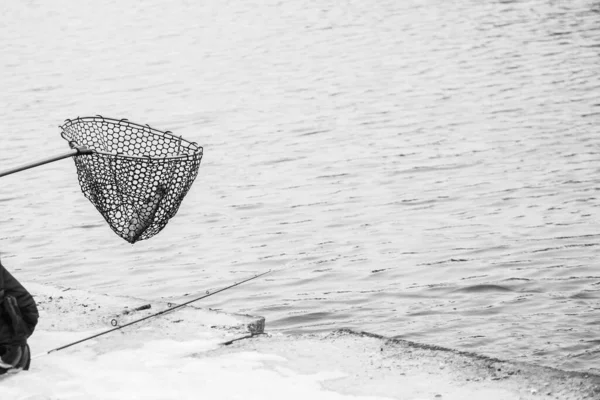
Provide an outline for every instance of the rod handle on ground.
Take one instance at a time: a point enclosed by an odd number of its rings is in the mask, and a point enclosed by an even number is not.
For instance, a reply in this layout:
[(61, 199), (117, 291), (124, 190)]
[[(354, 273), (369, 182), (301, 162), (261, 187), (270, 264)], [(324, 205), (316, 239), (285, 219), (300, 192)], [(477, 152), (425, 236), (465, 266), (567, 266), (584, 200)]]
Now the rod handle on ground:
[(85, 147), (75, 147), (68, 152), (50, 157), (46, 159), (40, 160), (17, 167), (4, 171), (0, 171), (0, 177), (6, 176), (18, 172), (36, 167), (66, 158), (93, 153), (93, 150), (89, 149)]

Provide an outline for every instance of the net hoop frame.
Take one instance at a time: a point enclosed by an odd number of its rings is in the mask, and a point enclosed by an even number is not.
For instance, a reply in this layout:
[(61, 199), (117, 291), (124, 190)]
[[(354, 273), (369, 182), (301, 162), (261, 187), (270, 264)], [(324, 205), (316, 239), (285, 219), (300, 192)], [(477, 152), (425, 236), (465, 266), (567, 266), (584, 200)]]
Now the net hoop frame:
[(166, 156), (162, 157), (152, 156), (139, 156), (116, 152), (108, 152), (96, 149), (90, 149), (93, 153), (113, 157), (120, 157), (135, 160), (155, 159), (166, 160), (183, 160), (197, 157), (202, 158), (203, 154), (203, 147), (194, 142), (189, 141), (179, 136), (174, 135), (171, 131), (163, 131), (153, 128), (148, 125), (143, 125), (131, 122), (127, 119), (117, 119), (105, 117), (99, 115), (94, 117), (78, 117), (75, 119), (66, 119), (64, 124), (59, 126), (61, 129), (61, 137), (70, 143), (71, 148), (75, 148), (81, 144), (77, 142), (71, 137), (66, 134), (65, 130), (72, 125), (83, 122), (106, 122), (121, 126), (132, 127), (138, 128), (146, 133), (158, 136), (162, 136), (188, 143), (188, 149), (192, 150), (191, 154), (184, 154), (176, 156)]

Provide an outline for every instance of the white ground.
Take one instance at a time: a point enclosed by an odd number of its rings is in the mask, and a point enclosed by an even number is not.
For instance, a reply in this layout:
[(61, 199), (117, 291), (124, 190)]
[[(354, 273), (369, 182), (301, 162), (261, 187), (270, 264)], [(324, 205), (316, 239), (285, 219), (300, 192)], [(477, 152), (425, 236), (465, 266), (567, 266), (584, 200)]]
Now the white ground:
[[(546, 398), (561, 399), (599, 398), (600, 394), (597, 378), (517, 364), (507, 363), (363, 335), (342, 332), (304, 336), (263, 335), (224, 346), (222, 342), (245, 334), (245, 326), (251, 319), (191, 308), (186, 308), (57, 352), (35, 358), (30, 372), (6, 375), (0, 381), (2, 399), (201, 399), (408, 399), (464, 399), (509, 400)], [(164, 305), (154, 303), (150, 310), (122, 313), (144, 304), (141, 300), (94, 295), (81, 291), (60, 289), (30, 284), (28, 288), (35, 294), (42, 314), (39, 328), (31, 339), (32, 352), (36, 356), (56, 347), (110, 328), (112, 319), (116, 317), (121, 324), (163, 309)]]

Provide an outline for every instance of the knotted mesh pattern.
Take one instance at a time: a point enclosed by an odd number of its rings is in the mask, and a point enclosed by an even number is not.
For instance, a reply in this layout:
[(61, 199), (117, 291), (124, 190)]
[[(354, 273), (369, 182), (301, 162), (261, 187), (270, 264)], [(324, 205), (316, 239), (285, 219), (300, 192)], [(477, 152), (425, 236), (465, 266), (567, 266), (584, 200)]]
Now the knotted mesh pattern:
[(85, 147), (93, 152), (74, 157), (80, 185), (84, 194), (106, 220), (115, 233), (131, 243), (149, 238), (161, 231), (175, 214), (197, 175), (204, 149), (195, 143), (187, 141), (168, 132), (164, 132), (124, 120), (117, 120), (98, 116), (67, 120), (62, 127), (62, 136), (74, 147)]

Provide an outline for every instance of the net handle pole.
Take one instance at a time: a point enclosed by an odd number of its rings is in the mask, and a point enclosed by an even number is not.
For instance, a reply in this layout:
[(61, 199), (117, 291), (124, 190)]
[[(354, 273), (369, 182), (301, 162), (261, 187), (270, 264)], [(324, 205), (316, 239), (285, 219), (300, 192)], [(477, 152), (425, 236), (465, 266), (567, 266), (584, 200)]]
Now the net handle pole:
[(53, 162), (61, 160), (65, 158), (81, 155), (88, 154), (92, 154), (94, 151), (84, 147), (76, 147), (65, 153), (56, 155), (48, 158), (23, 165), (10, 169), (4, 171), (0, 171), (0, 178), (15, 173), (36, 167)]

